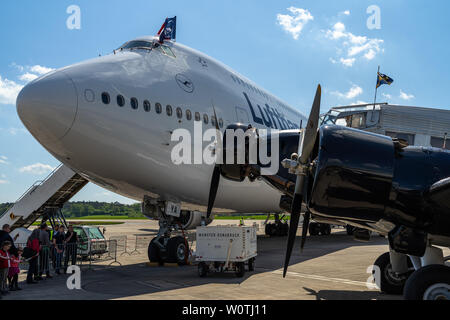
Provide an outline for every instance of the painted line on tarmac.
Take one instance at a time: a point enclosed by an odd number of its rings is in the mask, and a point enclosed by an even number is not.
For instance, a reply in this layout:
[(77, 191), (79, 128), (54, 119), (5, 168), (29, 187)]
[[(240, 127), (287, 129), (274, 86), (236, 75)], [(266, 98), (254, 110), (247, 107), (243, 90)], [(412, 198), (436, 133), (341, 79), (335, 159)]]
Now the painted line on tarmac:
[[(332, 278), (323, 276), (293, 272), (292, 272), (287, 271), (287, 276), (317, 280), (345, 284), (368, 287), (366, 282), (349, 280), (349, 279)], [(276, 270), (272, 272), (273, 274), (282, 275), (284, 271), (280, 270)]]

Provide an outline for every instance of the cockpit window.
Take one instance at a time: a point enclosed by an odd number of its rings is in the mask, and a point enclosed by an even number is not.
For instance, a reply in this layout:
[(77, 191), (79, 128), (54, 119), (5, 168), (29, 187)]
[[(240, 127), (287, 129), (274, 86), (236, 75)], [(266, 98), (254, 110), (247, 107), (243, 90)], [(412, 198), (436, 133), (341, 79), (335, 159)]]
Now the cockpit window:
[(136, 49), (146, 49), (151, 50), (153, 47), (153, 43), (148, 41), (134, 40), (126, 43), (118, 49), (120, 50), (127, 49), (131, 50)]

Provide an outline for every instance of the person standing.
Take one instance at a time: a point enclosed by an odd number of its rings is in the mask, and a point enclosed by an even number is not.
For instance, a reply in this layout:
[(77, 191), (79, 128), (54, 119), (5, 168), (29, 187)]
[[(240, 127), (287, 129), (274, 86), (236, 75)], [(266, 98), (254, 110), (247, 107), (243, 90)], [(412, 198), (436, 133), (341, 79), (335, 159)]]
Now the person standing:
[(11, 230), (9, 224), (5, 224), (2, 226), (2, 230), (0, 230), (0, 244), (4, 242), (4, 241), (8, 241), (11, 242), (11, 248), (9, 252), (9, 253), (13, 255), (17, 255), (17, 248), (15, 247), (14, 242), (17, 238), (19, 235), (17, 234), (14, 240), (10, 235)]
[(77, 246), (78, 238), (76, 233), (75, 233), (72, 225), (70, 225), (68, 231), (65, 236), (66, 249), (65, 264), (64, 271), (67, 272), (69, 257), (71, 258), (71, 263), (72, 265), (76, 265), (77, 252)]
[[(38, 267), (37, 267), (40, 248), (39, 239), (40, 229), (34, 229), (27, 242), (26, 255), (24, 251), (24, 256), (29, 263), (29, 266), (27, 274), (27, 278), (26, 282), (29, 284), (35, 284), (38, 276)], [(33, 281), (33, 275), (35, 279)]]
[(46, 223), (42, 223), (40, 227), (39, 237), (39, 241), (41, 246), (40, 254), (40, 258), (39, 262), (40, 262), (39, 274), (38, 279), (43, 280), (42, 275), (45, 271), (46, 275), (46, 279), (51, 279), (49, 261), (50, 263), (50, 254), (51, 244), (49, 235), (48, 231), (48, 227)]
[(14, 291), (21, 290), (21, 289), (18, 285), (18, 276), (20, 272), (20, 270), (19, 265), (22, 259), (22, 255), (23, 251), (20, 247), (17, 251), (18, 252), (17, 256), (12, 255), (11, 257), (11, 261), (9, 270), (8, 275), (9, 285), (9, 289), (10, 291)]
[(4, 295), (9, 293), (7, 283), (8, 274), (11, 260), (9, 253), (10, 248), (11, 250), (12, 243), (9, 241), (5, 241), (1, 244), (0, 255), (0, 291), (2, 295)]
[(55, 273), (59, 275), (61, 267), (62, 259), (64, 252), (65, 232), (65, 228), (61, 224), (58, 231), (54, 234), (53, 238), (53, 242), (55, 250)]

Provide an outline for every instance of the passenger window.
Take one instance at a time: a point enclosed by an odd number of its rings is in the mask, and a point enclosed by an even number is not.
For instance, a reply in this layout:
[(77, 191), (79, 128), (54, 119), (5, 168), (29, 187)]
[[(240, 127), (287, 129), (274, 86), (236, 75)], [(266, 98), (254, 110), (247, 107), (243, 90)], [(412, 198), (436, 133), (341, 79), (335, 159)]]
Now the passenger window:
[(177, 118), (180, 119), (182, 119), (183, 115), (182, 109), (179, 107), (176, 109)]
[(223, 124), (223, 119), (220, 118), (219, 121), (219, 127), (222, 128), (223, 128), (224, 122)]
[(216, 126), (216, 120), (215, 116), (211, 116), (211, 123), (215, 128)]
[(104, 104), (109, 104), (110, 102), (110, 96), (107, 92), (103, 92), (102, 95), (102, 100)]
[(138, 109), (138, 102), (137, 98), (131, 98), (131, 106), (133, 110), (134, 108), (134, 110)]
[(188, 110), (190, 109), (186, 110), (186, 119), (190, 121), (192, 118), (192, 114), (190, 110)]
[(195, 112), (195, 121), (200, 121), (201, 119), (200, 113), (199, 112)]
[(143, 107), (146, 112), (150, 112), (151, 110), (151, 105), (149, 101), (147, 100), (146, 99), (143, 103)]
[(157, 114), (161, 114), (162, 110), (162, 105), (160, 103), (156, 103), (155, 106), (155, 110)]
[(123, 107), (125, 104), (125, 100), (123, 96), (122, 95), (118, 95), (117, 98), (117, 104), (121, 107)]
[(203, 115), (203, 120), (205, 124), (208, 124), (209, 120), (208, 115), (206, 114)]
[(169, 105), (167, 105), (166, 108), (166, 112), (168, 116), (172, 116), (173, 110), (172, 112), (172, 107)]

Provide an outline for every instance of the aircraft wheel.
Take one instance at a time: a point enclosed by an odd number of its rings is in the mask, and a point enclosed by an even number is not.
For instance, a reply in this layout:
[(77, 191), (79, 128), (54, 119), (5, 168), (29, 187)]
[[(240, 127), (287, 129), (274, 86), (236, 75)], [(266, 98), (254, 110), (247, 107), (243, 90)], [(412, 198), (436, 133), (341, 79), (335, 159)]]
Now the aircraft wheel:
[(309, 228), (309, 233), (311, 236), (315, 236), (319, 235), (320, 229), (320, 227), (318, 223), (310, 223)]
[(327, 224), (320, 224), (320, 234), (323, 235), (330, 235), (331, 233), (331, 225)]
[(245, 266), (244, 262), (237, 262), (236, 264), (236, 268), (235, 272), (236, 276), (240, 278), (244, 276), (245, 272)]
[[(379, 267), (380, 273), (380, 290), (385, 293), (398, 295), (402, 294), (405, 284), (411, 272), (402, 275), (398, 275), (392, 271), (389, 252), (387, 252), (378, 257), (379, 258), (375, 261), (374, 265)], [(410, 267), (412, 266), (411, 262), (408, 257), (408, 266)]]
[(168, 261), (173, 263), (177, 263), (180, 265), (185, 265), (186, 263), (186, 258), (189, 252), (189, 250), (187, 246), (184, 238), (180, 236), (178, 236), (169, 239), (167, 246), (168, 257)]
[(407, 300), (450, 300), (450, 267), (443, 265), (429, 265), (419, 269), (412, 274), (406, 282), (404, 290), (404, 298)]
[(287, 236), (288, 234), (289, 229), (289, 225), (287, 223), (283, 223), (281, 226), (281, 236)]
[(267, 223), (265, 227), (265, 234), (269, 236), (273, 236), (275, 232), (275, 224), (271, 223)]
[(162, 259), (159, 246), (154, 242), (156, 242), (156, 238), (155, 238), (150, 241), (148, 248), (148, 257), (150, 262), (156, 262), (160, 264), (163, 262), (163, 259)]
[(350, 236), (354, 234), (355, 227), (351, 226), (352, 225), (347, 225), (346, 228), (347, 235), (351, 235)]
[(198, 266), (198, 273), (200, 277), (206, 277), (209, 269), (206, 263), (204, 262), (200, 262)]
[(255, 269), (255, 258), (251, 258), (250, 260), (249, 258), (248, 265), (248, 270), (250, 271), (254, 271)]

